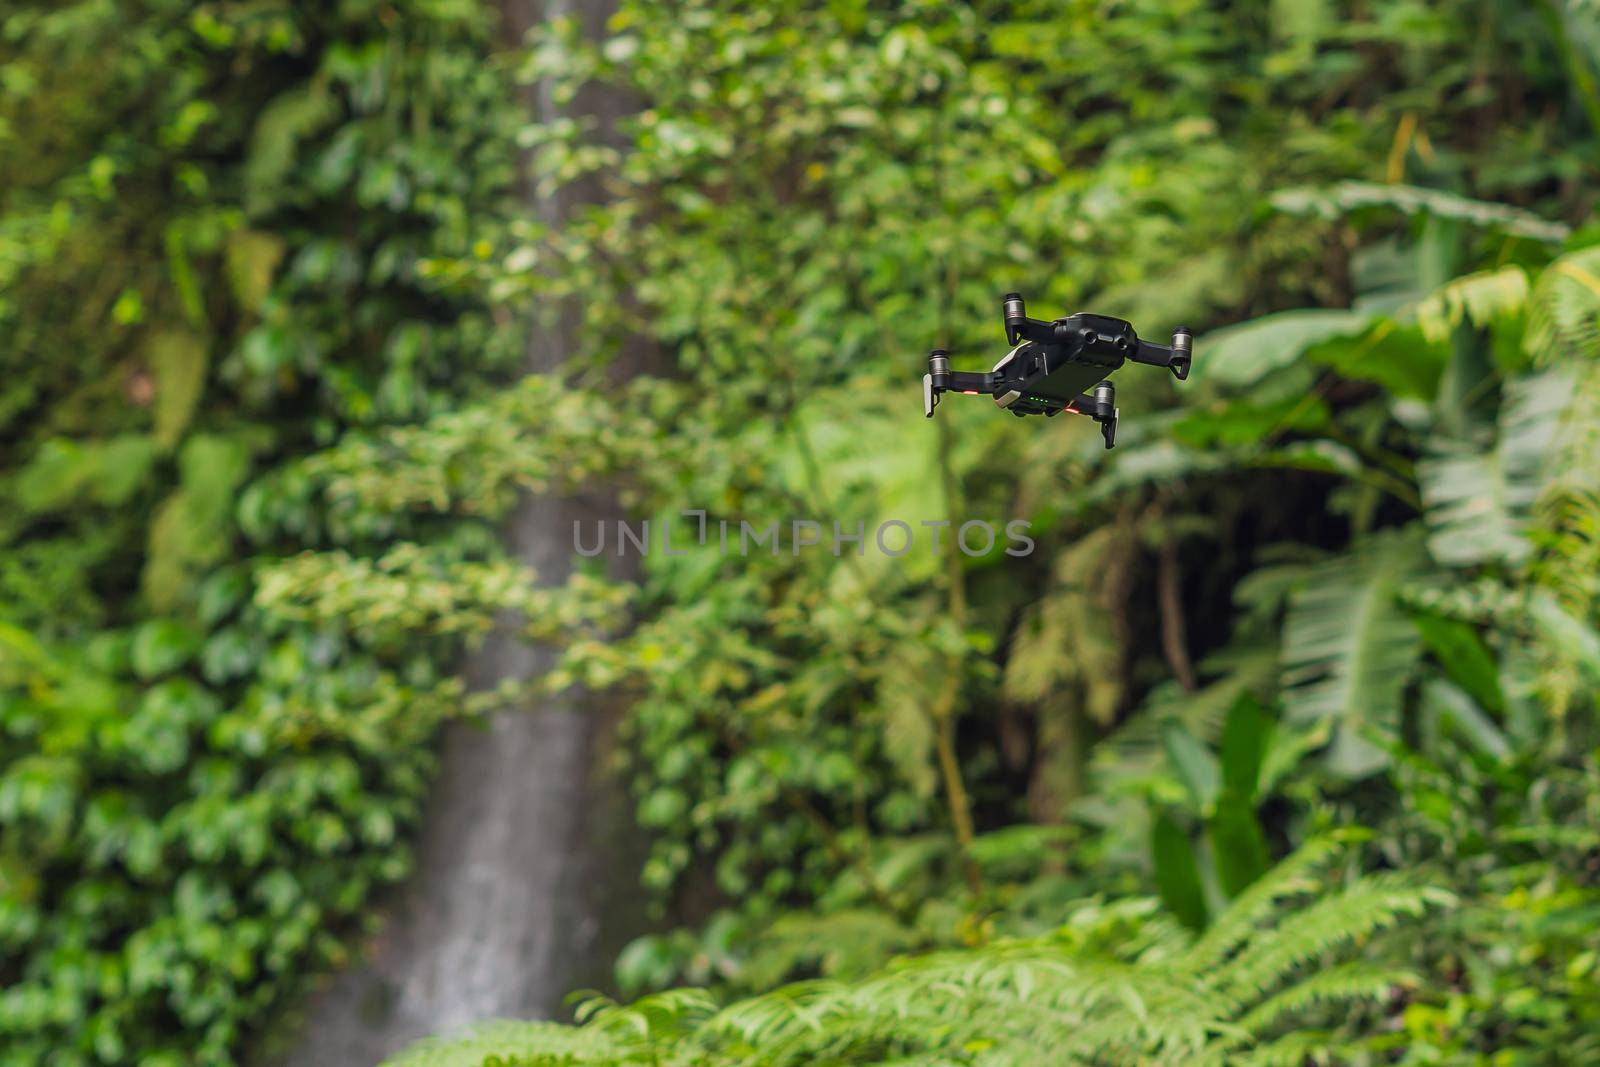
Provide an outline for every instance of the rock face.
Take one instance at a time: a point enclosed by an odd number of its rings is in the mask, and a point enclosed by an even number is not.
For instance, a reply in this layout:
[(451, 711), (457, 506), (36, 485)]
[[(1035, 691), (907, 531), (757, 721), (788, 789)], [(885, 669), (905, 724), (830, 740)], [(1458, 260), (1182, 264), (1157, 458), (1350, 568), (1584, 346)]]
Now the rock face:
[[(377, 1063), (422, 1036), (451, 1032), (491, 1018), (553, 1016), (571, 988), (606, 983), (610, 962), (623, 941), (635, 932), (637, 870), (625, 790), (602, 769), (613, 716), (594, 698), (572, 698), (501, 714), (484, 725), (453, 724), (444, 731), (441, 768), (420, 835), (417, 874), (388, 908), (383, 933), (371, 944), (361, 965), (334, 978), (307, 1006), (303, 1029), (281, 1062), (292, 1067), (359, 1067)], [(570, 570), (573, 522), (616, 518), (616, 509), (602, 500), (527, 499), (507, 527), (508, 544), (546, 582), (561, 582)], [(510, 638), (491, 641), (468, 666), (469, 679), (485, 688), (505, 678), (525, 678), (547, 668), (552, 653)], [(503, 5), (507, 32), (518, 35), (537, 19), (573, 14), (597, 34), (611, 1), (513, 0)], [(584, 113), (610, 118), (626, 109), (626, 102), (597, 91), (559, 108), (537, 86), (530, 94), (529, 107), (543, 120)], [(570, 329), (531, 338), (529, 368), (548, 369), (577, 350)], [(530, 198), (529, 211), (556, 222), (587, 194), (580, 188), (555, 200)]]

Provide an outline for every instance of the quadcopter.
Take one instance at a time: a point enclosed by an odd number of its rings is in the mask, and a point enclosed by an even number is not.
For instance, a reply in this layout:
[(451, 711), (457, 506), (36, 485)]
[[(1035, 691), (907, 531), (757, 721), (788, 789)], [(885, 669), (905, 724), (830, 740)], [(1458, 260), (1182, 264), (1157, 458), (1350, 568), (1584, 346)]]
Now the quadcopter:
[(1080, 313), (1051, 321), (1027, 318), (1023, 297), (1009, 292), (1003, 299), (1003, 315), (1007, 342), (1015, 347), (987, 373), (950, 371), (948, 351), (937, 349), (930, 353), (923, 386), (925, 416), (931, 419), (944, 391), (992, 396), (998, 406), (1020, 417), (1038, 413), (1050, 418), (1064, 411), (1091, 417), (1099, 424), (1106, 449), (1114, 448), (1118, 419), (1114, 386), (1107, 378), (1126, 361), (1169, 368), (1180, 382), (1187, 379), (1192, 361), (1192, 335), (1186, 326), (1176, 329), (1170, 347), (1140, 340), (1129, 322), (1108, 316)]

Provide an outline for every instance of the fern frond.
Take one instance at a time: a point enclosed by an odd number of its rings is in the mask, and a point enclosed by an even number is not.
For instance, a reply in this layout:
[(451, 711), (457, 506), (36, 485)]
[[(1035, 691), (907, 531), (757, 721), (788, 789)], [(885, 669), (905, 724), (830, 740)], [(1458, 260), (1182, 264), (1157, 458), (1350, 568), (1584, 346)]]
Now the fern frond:
[(592, 997), (578, 1012), (585, 1025), (503, 1024), (456, 1041), (417, 1046), (389, 1067), (482, 1067), (492, 1055), (513, 1066), (651, 1063), (655, 1067), (786, 1067), (819, 1064), (963, 1064), (999, 1067), (1222, 1064), (1290, 1062), (1291, 1050), (1309, 1047), (1273, 1034), (1307, 1011), (1380, 998), (1408, 976), (1358, 961), (1307, 975), (1305, 967), (1449, 898), (1391, 875), (1361, 878), (1272, 926), (1286, 899), (1319, 891), (1319, 873), (1338, 853), (1339, 843), (1327, 838), (1312, 844), (1249, 887), (1206, 935), (1185, 951), (1110, 951), (1096, 931), (1143, 912), (1112, 905), (1113, 917), (1087, 917), (1049, 937), (1007, 939), (972, 949), (942, 951), (895, 961), (865, 980), (796, 982), (714, 1011), (709, 995), (693, 990), (670, 991), (627, 1006)]
[(1600, 599), (1600, 486), (1600, 466), (1594, 459), (1600, 455), (1600, 358), (1571, 368), (1571, 400), (1566, 406), (1544, 469), (1544, 482), (1534, 510), (1533, 529), (1543, 551), (1533, 570), (1535, 579), (1553, 591), (1576, 617), (1586, 617)]
[[(1303, 1067), (1307, 1063), (1328, 1062), (1330, 1054), (1337, 1056), (1339, 1044), (1331, 1033), (1319, 1030), (1298, 1030), (1246, 1051), (1228, 1051), (1205, 1063), (1229, 1067)], [(1344, 1062), (1341, 1058), (1331, 1062)]]
[(1283, 900), (1314, 891), (1326, 883), (1320, 875), (1341, 851), (1343, 845), (1331, 836), (1312, 839), (1241, 892), (1176, 964), (1182, 972), (1192, 974), (1208, 972), (1218, 966), (1240, 945), (1258, 931), (1258, 925), (1270, 916)]
[[(777, 984), (804, 965), (815, 964), (825, 977), (849, 979), (871, 971), (896, 953), (909, 950), (919, 941), (917, 935), (890, 915), (874, 910), (853, 908), (826, 914), (798, 914), (781, 917), (760, 934), (748, 960), (740, 966), (740, 980), (758, 989)], [(879, 867), (880, 883), (891, 891), (897, 889), (895, 872)], [(906, 850), (925, 861), (932, 850), (945, 848), (943, 842), (933, 841), (928, 849)]]
[(731, 1037), (751, 1046), (772, 1046), (801, 1037), (821, 1033), (825, 1022), (847, 1014), (848, 1003), (843, 995), (848, 987), (832, 981), (818, 980), (792, 983), (771, 992), (747, 999), (726, 1007), (711, 1017), (704, 1026), (707, 1031), (726, 1037)]
[(1360, 1001), (1379, 1002), (1389, 997), (1398, 986), (1415, 985), (1415, 977), (1408, 973), (1353, 960), (1324, 970), (1267, 998), (1243, 1016), (1239, 1022), (1241, 1029), (1252, 1034), (1268, 1033), (1280, 1024), (1311, 1009)]
[(1551, 497), (1540, 504), (1537, 526), (1543, 533), (1545, 552), (1535, 570), (1536, 580), (1553, 591), (1573, 615), (1582, 617), (1591, 612), (1600, 597), (1600, 491), (1571, 490)]
[(639, 1062), (632, 1057), (636, 1050), (599, 1031), (547, 1022), (500, 1021), (482, 1025), (459, 1037), (427, 1039), (411, 1046), (385, 1063), (384, 1067), (483, 1067), (490, 1062), (511, 1067), (553, 1067), (558, 1064), (582, 1065)]
[(666, 990), (643, 997), (625, 1006), (597, 995), (582, 1003), (576, 1013), (580, 1021), (588, 1021), (593, 1029), (610, 1035), (620, 1043), (632, 1040), (646, 1041), (675, 1040), (690, 1034), (716, 1011), (717, 1004), (710, 994), (700, 989), (687, 988)]
[(1256, 940), (1202, 980), (1242, 1005), (1252, 1003), (1282, 985), (1297, 968), (1322, 959), (1336, 950), (1362, 942), (1376, 932), (1394, 926), (1404, 918), (1419, 916), (1431, 907), (1452, 904), (1455, 898), (1441, 890), (1415, 887), (1400, 876), (1388, 873), (1368, 876), (1286, 918), (1269, 936)]

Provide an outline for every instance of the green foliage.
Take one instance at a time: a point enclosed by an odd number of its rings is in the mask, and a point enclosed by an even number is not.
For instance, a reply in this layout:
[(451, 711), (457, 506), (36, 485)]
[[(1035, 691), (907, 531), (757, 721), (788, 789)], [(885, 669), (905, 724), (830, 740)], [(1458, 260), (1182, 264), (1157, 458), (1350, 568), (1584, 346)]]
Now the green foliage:
[(1401, 693), (1416, 658), (1418, 643), (1415, 630), (1397, 598), (1401, 583), (1416, 576), (1420, 560), (1415, 538), (1376, 537), (1364, 552), (1314, 566), (1307, 572), (1304, 586), (1291, 595), (1284, 625), (1284, 697), (1287, 718), (1293, 724), (1322, 730), (1332, 737), (1327, 759), (1333, 772), (1358, 778), (1381, 764), (1384, 756), (1373, 738), (1393, 734), (1398, 721)]
[[(415, 524), (405, 534), (427, 547), (399, 557), (364, 532), (344, 537), (321, 505), (253, 525), (237, 506), (313, 452), (366, 428), (408, 422), (478, 398), (517, 349), (495, 331), (482, 291), (430, 280), (428, 257), (468, 254), (486, 220), (499, 215), (512, 166), (512, 81), (490, 62), (492, 22), (478, 5), (226, 3), (21, 3), (0, 14), (0, 565), (0, 1064), (231, 1064), (316, 972), (349, 958), (347, 938), (367, 926), (372, 895), (410, 870), (406, 838), (427, 787), (436, 724), (497, 699), (465, 696), (449, 665), (473, 627), (442, 623), (426, 636), (385, 644), (378, 605), (334, 623), (295, 609), (297, 553), (339, 545), (384, 567), (455, 577), (484, 598), (524, 579), (482, 532), (460, 523)], [(398, 580), (384, 592), (421, 604)]]
[(1153, 825), (1151, 847), (1154, 876), (1162, 901), (1183, 924), (1193, 929), (1204, 928), (1207, 916), (1207, 907), (1199, 868), (1186, 833), (1171, 815), (1164, 813), (1156, 817)]
[(1403, 972), (1338, 960), (1373, 933), (1452, 901), (1448, 894), (1414, 888), (1391, 876), (1369, 876), (1332, 889), (1322, 881), (1333, 849), (1316, 842), (1267, 877), (1220, 916), (1212, 934), (1190, 941), (1153, 916), (1146, 901), (1080, 908), (1062, 928), (1045, 937), (1001, 940), (973, 949), (902, 958), (857, 982), (801, 982), (721, 1007), (696, 989), (662, 992), (625, 1006), (597, 998), (582, 1004), (577, 1031), (537, 1024), (486, 1030), (462, 1041), (424, 1043), (390, 1061), (391, 1067), (477, 1067), (491, 1063), (698, 1064), (884, 1063), (1023, 1064), (1045, 1059), (1062, 1064), (1267, 1062), (1284, 1052), (1284, 1033), (1364, 1003), (1381, 1003), (1415, 980)]
[[(1451, 962), (1419, 951), (1419, 981), (1402, 996), (1372, 976), (1384, 950), (1355, 934), (1366, 957), (1273, 996), (1272, 983), (1316, 954), (1319, 934), (1400, 891), (1380, 875), (1257, 937), (1230, 918), (1270, 882), (1269, 863), (1320, 827), (1360, 822), (1384, 831), (1350, 866), (1433, 865), (1474, 838), (1425, 843), (1410, 813), (1453, 814), (1407, 784), (1412, 767), (1450, 752), (1494, 767), (1542, 735), (1572, 760), (1595, 702), (1594, 485), (1576, 472), (1593, 467), (1595, 295), (1577, 177), (1593, 166), (1593, 136), (1561, 67), (1578, 37), (1513, 4), (1278, 5), (1258, 17), (1188, 5), (1127, 5), (1098, 17), (1047, 6), (799, 5), (776, 9), (626, 2), (598, 44), (558, 21), (537, 38), (528, 68), (561, 95), (599, 78), (641, 102), (608, 140), (568, 123), (530, 133), (544, 189), (599, 174), (607, 201), (555, 233), (509, 234), (491, 263), (463, 257), (439, 270), (551, 308), (581, 292), (587, 334), (605, 351), (636, 342), (611, 312), (638, 306), (673, 380), (640, 385), (623, 420), (571, 374), (521, 387), (553, 402), (531, 411), (511, 396), (343, 451), (310, 485), (358, 513), (494, 515), (522, 485), (545, 487), (569, 470), (617, 478), (640, 516), (700, 543), (644, 557), (637, 627), (624, 639), (575, 645), (550, 682), (624, 686), (639, 820), (654, 833), (645, 879), (663, 901), (703, 869), (730, 903), (707, 928), (642, 939), (625, 958), (628, 983), (649, 989), (682, 977), (748, 992), (782, 976), (825, 977), (734, 1006), (730, 1033), (699, 993), (597, 1011), (598, 1061), (726, 1052), (751, 1058), (1050, 1059), (1079, 1039), (1126, 1056), (1197, 1055), (1195, 1030), (1167, 1030), (1095, 1000), (1105, 1025), (1059, 1034), (1015, 1003), (1016, 1027), (979, 1035), (942, 996), (1010, 974), (978, 944), (1114, 883), (1153, 888), (1258, 1015), (1207, 1014), (1188, 984), (1149, 983), (1189, 1027), (1212, 1018), (1263, 1026), (1325, 998), (1382, 991), (1383, 1025), (1341, 1019), (1248, 1051), (1262, 1062), (1399, 1053), (1385, 1035), (1450, 999)], [(1195, 378), (1175, 394), (1148, 380), (1125, 409), (1122, 447), (1107, 457), (1081, 425), (1031, 434), (976, 408), (950, 408), (930, 429), (893, 387), (934, 344), (969, 359), (992, 343), (994, 295), (1017, 287), (1050, 308), (1085, 306), (1202, 331)], [(718, 529), (774, 514), (863, 523), (1023, 515), (1039, 548), (1032, 559), (939, 552), (714, 552)], [(1081, 853), (1005, 874), (987, 866), (985, 841), (1028, 820), (1071, 825)], [(1452, 1000), (1452, 1050), (1487, 1055), (1501, 1035), (1484, 999)], [(879, 953), (926, 948), (931, 987), (858, 976)], [(1494, 912), (1462, 867), (1441, 865), (1472, 917)], [(922, 1042), (879, 1015), (872, 998), (893, 988)], [(1568, 854), (1542, 858), (1562, 883), (1578, 866)], [(1531, 124), (1509, 100), (1549, 100)], [(1466, 820), (1496, 801), (1452, 798)]]
[[(971, 409), (952, 410), (932, 433), (905, 406), (876, 400), (934, 343), (964, 356), (990, 346), (995, 294), (1020, 286), (1038, 306), (1093, 306), (1148, 322), (1214, 322), (1347, 291), (1320, 266), (1329, 232), (1344, 225), (1446, 224), (1537, 258), (1571, 229), (1530, 211), (1420, 184), (1467, 187), (1498, 164), (1480, 143), (1419, 154), (1417, 186), (1375, 186), (1361, 169), (1388, 153), (1408, 99), (1427, 99), (1433, 144), (1454, 138), (1458, 79), (1512, 76), (1438, 17), (1411, 23), (1396, 11), (1317, 33), (1194, 9), (1132, 8), (1089, 29), (1082, 15), (1039, 10), (811, 5), (756, 15), (717, 5), (624, 4), (598, 48), (558, 23), (535, 48), (533, 71), (570, 85), (591, 77), (621, 85), (644, 102), (617, 144), (598, 145), (577, 128), (541, 130), (539, 169), (551, 186), (602, 168), (625, 181), (606, 204), (545, 244), (510, 248), (499, 284), (548, 296), (583, 292), (590, 336), (622, 341), (607, 309), (642, 301), (651, 331), (701, 393), (631, 419), (614, 451), (634, 457), (656, 443), (640, 508), (657, 522), (696, 508), (710, 525), (775, 514), (864, 522), (1021, 514), (1042, 534), (1035, 560), (886, 558), (877, 552), (721, 559), (707, 549), (645, 559), (648, 620), (629, 640), (585, 650), (571, 669), (579, 680), (631, 679), (641, 819), (660, 833), (646, 880), (665, 889), (700, 858), (716, 863), (720, 888), (759, 907), (822, 892), (842, 853), (871, 857), (866, 835), (961, 827), (961, 799), (937, 765), (940, 723), (995, 705), (1033, 721), (1030, 814), (1056, 820), (1083, 790), (1085, 753), (1096, 733), (1127, 715), (1152, 664), (1129, 650), (1143, 617), (1119, 633), (1105, 618), (1135, 611), (1129, 593), (1147, 558), (1133, 545), (1160, 537), (1146, 487), (1205, 472), (1216, 451), (1204, 440), (1165, 464), (1161, 431), (1128, 418), (1128, 450), (1101, 467), (1078, 426), (1032, 437)], [(1253, 393), (1260, 431), (1217, 465), (1320, 471), (1414, 498), (1410, 473), (1368, 463), (1311, 393), (1305, 346), (1342, 371), (1361, 367), (1348, 349), (1396, 326), (1365, 308), (1300, 312), (1290, 336), (1260, 337), (1231, 373), (1226, 344), (1203, 339), (1195, 386), (1271, 382)], [(1392, 722), (1417, 642), (1396, 593), (1398, 555), (1371, 587), (1354, 646), (1319, 647), (1311, 590), (1297, 595), (1293, 636), (1307, 638), (1296, 710), (1355, 752), (1367, 718)], [(1497, 7), (1496, 24), (1539, 49), (1543, 28)], [(1285, 428), (1311, 430), (1281, 448), (1250, 448)], [(1444, 359), (1404, 382), (1429, 396)], [(389, 468), (386, 487), (429, 478), (426, 470)], [(1004, 775), (973, 785), (1003, 810)], [(504, 451), (474, 451), (472, 469), (499, 470)], [(1372, 358), (1385, 382), (1416, 358)], [(1360, 38), (1385, 57), (1370, 63), (1339, 45)], [(1242, 397), (1204, 423), (1235, 428)], [(1316, 198), (1264, 197), (1288, 185), (1324, 190)], [(968, 766), (1005, 767), (1007, 753), (991, 749)], [(750, 372), (752, 353), (776, 353), (769, 371)], [(871, 421), (873, 447), (862, 448), (857, 427)], [(1151, 380), (1132, 406), (1162, 393)]]
[[(636, 1003), (585, 1002), (578, 1028), (516, 1023), (406, 1054), (412, 1063), (569, 1062), (1541, 1062), (1595, 1051), (1594, 714), (1600, 679), (1600, 273), (1585, 195), (1594, 165), (1593, 13), (1504, 2), (1215, 5), (622, 2), (598, 42), (554, 18), (516, 59), (492, 59), (489, 12), (475, 3), (162, 3), (127, 13), (105, 4), (28, 5), (0, 20), (0, 443), (0, 714), (0, 1063), (228, 1062), (314, 971), (342, 960), (377, 887), (401, 876), (437, 722), (520, 694), (465, 696), (451, 664), (501, 618), (571, 645), (541, 685), (622, 689), (625, 743), (658, 915), (695, 882), (715, 884), (715, 920), (641, 940), (618, 963)], [(930, 426), (910, 398), (920, 352), (940, 344), (970, 366), (995, 343), (994, 297), (1013, 288), (1049, 312), (1094, 306), (1157, 333), (1186, 320), (1202, 331), (1194, 379), (1178, 390), (1148, 376), (1126, 394), (1122, 446), (1108, 456), (1085, 425), (1030, 426), (953, 404)], [(652, 531), (636, 588), (581, 575), (560, 590), (536, 588), (491, 533), (521, 493), (610, 485)], [(617, 123), (520, 124), (511, 69), (560, 101), (598, 80), (639, 102)], [(556, 228), (509, 216), (503, 197), (522, 152), (544, 194), (596, 177), (603, 200)], [(528, 317), (572, 315), (593, 356), (510, 385)], [(950, 535), (967, 518), (1026, 520), (1034, 554), (962, 553)], [(819, 547), (719, 548), (779, 516), (815, 521)], [(647, 343), (666, 366), (621, 391), (602, 384), (608, 357)], [(1356, 823), (1377, 831), (1337, 856), (1317, 832)], [(887, 518), (914, 531), (904, 557), (872, 543)], [(923, 522), (951, 522), (937, 551)]]

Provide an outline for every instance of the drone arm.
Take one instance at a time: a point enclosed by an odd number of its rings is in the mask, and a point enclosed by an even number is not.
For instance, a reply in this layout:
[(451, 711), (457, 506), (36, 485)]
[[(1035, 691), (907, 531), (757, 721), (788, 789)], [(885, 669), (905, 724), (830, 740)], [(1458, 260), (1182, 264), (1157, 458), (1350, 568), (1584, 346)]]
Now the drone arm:
[(1023, 299), (1019, 293), (1007, 293), (1003, 299), (1003, 314), (1008, 343), (1014, 346), (1025, 340), (1049, 344), (1064, 340), (1058, 332), (1056, 323), (1027, 317)]
[(951, 372), (947, 374), (948, 382), (946, 389), (974, 395), (988, 395), (994, 392), (994, 374), (986, 372)]
[(943, 392), (954, 391), (975, 395), (992, 395), (994, 391), (994, 374), (988, 373), (950, 371), (948, 353), (942, 350), (934, 350), (929, 356), (929, 373), (924, 375), (924, 400), (925, 416), (931, 418)]
[(1140, 340), (1131, 358), (1134, 363), (1170, 368), (1177, 379), (1182, 381), (1187, 379), (1192, 361), (1192, 336), (1187, 327), (1179, 327), (1173, 337), (1173, 342), (1170, 347)]
[(1070, 343), (1076, 335), (1076, 330), (1066, 323), (1059, 321), (1047, 321), (1026, 317), (1024, 300), (1018, 293), (1007, 293), (1003, 300), (1003, 310), (1005, 327), (1008, 343), (1014, 346), (1024, 341), (1030, 341), (1042, 344), (1059, 345)]
[(1015, 319), (1007, 319), (1006, 326), (1008, 343), (1015, 345), (1023, 341), (1032, 341), (1047, 344), (1063, 344), (1066, 338), (1058, 323), (1024, 317)]
[(1115, 415), (1115, 395), (1113, 383), (1106, 381), (1099, 384), (1093, 392), (1080, 394), (1077, 398), (1067, 404), (1065, 409), (1076, 414), (1085, 415), (1098, 419), (1109, 419)]

